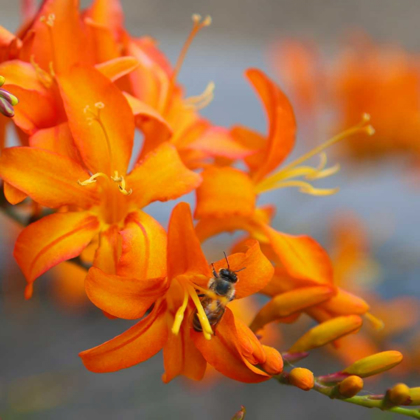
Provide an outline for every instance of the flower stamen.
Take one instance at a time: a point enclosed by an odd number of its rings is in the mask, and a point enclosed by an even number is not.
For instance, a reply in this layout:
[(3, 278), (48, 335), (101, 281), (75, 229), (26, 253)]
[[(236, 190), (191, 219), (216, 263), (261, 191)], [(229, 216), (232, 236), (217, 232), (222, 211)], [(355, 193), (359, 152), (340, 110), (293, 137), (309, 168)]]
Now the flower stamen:
[(210, 340), (212, 335), (214, 334), (206, 314), (194, 288), (192, 285), (186, 285), (188, 292), (192, 299), (194, 304), (195, 304), (197, 311), (198, 318), (200, 322), (205, 339)]
[[(53, 82), (54, 73), (49, 74), (48, 72), (44, 70), (37, 64), (35, 60), (34, 55), (30, 55), (30, 62), (31, 64), (34, 68), (38, 78), (42, 85), (48, 89), (52, 86)], [(50, 62), (50, 72), (52, 69), (52, 65)]]
[(209, 82), (209, 83), (203, 93), (199, 95), (190, 97), (185, 100), (187, 106), (193, 108), (197, 110), (200, 110), (204, 108), (210, 104), (214, 97), (214, 92), (215, 86), (214, 82)]
[[(337, 193), (339, 190), (338, 188), (330, 189), (319, 189), (314, 187), (309, 183), (301, 180), (287, 181), (284, 180), (293, 179), (302, 176), (307, 180), (314, 180), (328, 177), (336, 173), (340, 170), (340, 166), (337, 164), (326, 169), (327, 160), (327, 156), (323, 150), (342, 140), (352, 135), (360, 133), (364, 133), (368, 135), (373, 135), (375, 131), (373, 127), (368, 124), (370, 117), (368, 114), (364, 114), (360, 123), (353, 127), (335, 136), (292, 162), (282, 169), (263, 180), (256, 185), (256, 192), (261, 193), (276, 189), (290, 187), (298, 187), (302, 193), (314, 195), (329, 195)], [(307, 166), (297, 166), (319, 153), (321, 161), (317, 168)]]
[(118, 171), (114, 171), (114, 176), (109, 176), (104, 173), (100, 172), (97, 173), (93, 175), (88, 179), (84, 181), (80, 181), (80, 180), (77, 181), (79, 185), (84, 186), (92, 184), (97, 182), (97, 178), (102, 177), (106, 179), (107, 179), (111, 178), (114, 182), (118, 183), (118, 188), (120, 192), (124, 195), (129, 195), (133, 193), (132, 189), (128, 190), (126, 188), (126, 182), (124, 177), (118, 175)]
[(184, 318), (185, 311), (187, 307), (189, 295), (187, 290), (184, 287), (184, 296), (182, 305), (179, 307), (176, 313), (173, 325), (171, 330), (173, 334), (178, 335), (182, 322)]

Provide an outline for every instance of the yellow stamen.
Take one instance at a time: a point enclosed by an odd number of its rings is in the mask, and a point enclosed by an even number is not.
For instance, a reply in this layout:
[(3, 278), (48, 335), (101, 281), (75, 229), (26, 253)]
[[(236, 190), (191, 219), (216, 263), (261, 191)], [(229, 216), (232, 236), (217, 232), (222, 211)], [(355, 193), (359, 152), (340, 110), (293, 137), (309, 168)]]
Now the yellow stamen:
[(210, 340), (212, 335), (214, 334), (209, 322), (202, 305), (193, 286), (189, 285), (185, 286), (187, 287), (188, 292), (192, 299), (197, 309), (197, 312), (200, 323), (203, 331), (204, 337), (208, 340)]
[[(299, 187), (301, 192), (316, 195), (330, 195), (338, 192), (338, 188), (332, 189), (319, 189), (315, 188), (309, 183), (302, 181), (295, 181), (283, 182), (284, 180), (303, 176), (308, 180), (313, 180), (328, 177), (338, 172), (340, 168), (339, 164), (326, 169), (327, 157), (323, 151), (334, 144), (354, 134), (363, 133), (370, 135), (374, 135), (374, 128), (370, 125), (366, 125), (370, 118), (369, 114), (364, 114), (360, 123), (353, 127), (333, 137), (324, 143), (316, 147), (309, 152), (298, 158), (275, 173), (261, 181), (256, 186), (256, 194), (280, 188), (291, 187)], [(320, 154), (321, 160), (320, 165), (316, 168), (308, 166), (297, 166), (318, 154)]]
[(215, 86), (214, 82), (209, 82), (209, 83), (203, 93), (199, 95), (190, 97), (185, 100), (185, 101), (187, 105), (188, 106), (197, 110), (200, 110), (204, 108), (208, 105), (210, 104), (214, 97), (214, 92)]
[(192, 17), (193, 25), (192, 29), (183, 46), (173, 71), (168, 88), (163, 108), (163, 113), (165, 113), (168, 107), (176, 82), (178, 75), (180, 71), (185, 58), (191, 44), (197, 34), (205, 27), (209, 26), (211, 23), (211, 16), (206, 16), (203, 20), (199, 14), (193, 14)]
[(114, 176), (107, 176), (106, 174), (99, 172), (93, 175), (88, 179), (84, 181), (80, 181), (80, 180), (77, 181), (79, 185), (84, 186), (96, 183), (96, 179), (99, 177), (103, 177), (107, 179), (111, 178), (114, 182), (119, 183), (118, 188), (120, 192), (124, 195), (129, 195), (133, 193), (132, 189), (128, 190), (126, 190), (126, 182), (123, 176), (118, 176), (118, 171), (114, 171)]
[(95, 180), (99, 177), (103, 177), (108, 180), (108, 176), (106, 174), (99, 172), (90, 177), (90, 178), (84, 181), (80, 181), (80, 180), (77, 181), (79, 185), (84, 186), (92, 184), (98, 182)]
[(184, 296), (182, 305), (178, 309), (176, 313), (173, 325), (171, 330), (173, 334), (178, 335), (182, 322), (184, 318), (185, 311), (188, 303), (188, 299), (189, 295), (187, 290), (184, 287)]

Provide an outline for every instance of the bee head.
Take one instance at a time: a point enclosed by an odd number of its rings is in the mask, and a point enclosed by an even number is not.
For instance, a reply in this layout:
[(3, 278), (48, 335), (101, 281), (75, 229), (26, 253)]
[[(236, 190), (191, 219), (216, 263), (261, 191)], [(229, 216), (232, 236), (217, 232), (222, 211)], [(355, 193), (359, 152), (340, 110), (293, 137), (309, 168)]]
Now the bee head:
[(229, 269), (223, 268), (225, 269), (220, 269), (219, 273), (219, 277), (220, 277), (224, 280), (228, 281), (232, 283), (236, 283), (238, 280), (236, 273)]

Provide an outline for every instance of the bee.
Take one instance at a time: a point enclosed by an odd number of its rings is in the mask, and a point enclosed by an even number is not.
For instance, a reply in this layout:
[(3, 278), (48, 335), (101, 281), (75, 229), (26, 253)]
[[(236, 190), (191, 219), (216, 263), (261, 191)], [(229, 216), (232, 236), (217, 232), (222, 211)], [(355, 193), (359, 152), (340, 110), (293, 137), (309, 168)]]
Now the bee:
[[(225, 253), (224, 253), (227, 264), (227, 268), (222, 268), (217, 273), (214, 266), (212, 263), (213, 273), (213, 278), (211, 278), (208, 284), (208, 289), (217, 295), (223, 297), (223, 299), (215, 299), (204, 294), (199, 295), (202, 306), (211, 326), (215, 328), (220, 321), (225, 311), (226, 304), (234, 299), (235, 295), (235, 284), (238, 281), (237, 272), (244, 270), (245, 268), (236, 271), (232, 271), (230, 268), (229, 262)], [(202, 327), (196, 310), (193, 317), (193, 329), (198, 332), (202, 332)]]

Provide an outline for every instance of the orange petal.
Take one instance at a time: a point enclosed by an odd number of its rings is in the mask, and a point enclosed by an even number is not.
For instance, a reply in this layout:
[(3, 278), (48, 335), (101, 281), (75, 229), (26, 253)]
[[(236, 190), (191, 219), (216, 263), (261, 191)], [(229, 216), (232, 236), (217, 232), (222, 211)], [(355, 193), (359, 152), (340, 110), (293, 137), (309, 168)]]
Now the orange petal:
[(99, 236), (99, 244), (95, 244), (96, 251), (94, 257), (93, 262), (93, 266), (100, 269), (107, 274), (116, 274), (117, 265), (121, 251), (120, 237), (117, 226), (113, 225), (106, 230), (101, 232)]
[(235, 380), (248, 383), (255, 383), (264, 381), (270, 379), (269, 375), (245, 361), (238, 349), (238, 333), (236, 329), (234, 318), (230, 310), (227, 308), (225, 313), (217, 327), (216, 335), (210, 340), (205, 340), (203, 333), (198, 333), (191, 329), (191, 335), (195, 344), (208, 363), (224, 375)]
[(209, 167), (202, 172), (203, 182), (197, 190), (197, 204), (195, 214), (195, 218), (200, 219), (204, 217), (224, 217), (228, 215), (242, 216), (251, 217), (255, 209), (256, 196), (254, 190), (254, 186), (247, 174), (237, 169), (229, 167)]
[(77, 184), (77, 180), (85, 180), (89, 178), (89, 174), (78, 164), (72, 160), (49, 151), (28, 147), (14, 147), (5, 149), (0, 157), (0, 176), (14, 187), (20, 190), (42, 205), (54, 208), (66, 205), (73, 205), (86, 208), (98, 203), (100, 198), (95, 188), (86, 188)]
[(236, 142), (227, 129), (220, 127), (212, 127), (207, 130), (195, 141), (189, 145), (189, 148), (203, 152), (208, 156), (220, 156), (232, 159), (241, 159), (253, 153), (253, 151), (245, 147), (238, 142)]
[(99, 308), (114, 316), (125, 319), (137, 319), (142, 317), (146, 312), (156, 301), (160, 297), (165, 293), (167, 286), (164, 278), (150, 279), (143, 279), (124, 277), (107, 274), (98, 268), (92, 267), (89, 271), (85, 281), (86, 292), (90, 300)]
[[(231, 270), (240, 272), (237, 273), (238, 281), (235, 287), (236, 292), (235, 295), (236, 298), (242, 298), (256, 293), (267, 285), (270, 281), (274, 273), (274, 268), (270, 262), (261, 251), (258, 241), (254, 240), (250, 240), (247, 244), (248, 250), (244, 253), (238, 253), (230, 255), (227, 258)], [(215, 265), (216, 272), (222, 268), (227, 268), (227, 262), (224, 258), (213, 264)]]
[(91, 371), (99, 373), (111, 372), (127, 368), (142, 362), (150, 358), (162, 349), (167, 339), (168, 331), (166, 316), (166, 304), (156, 305), (151, 314), (142, 320), (122, 334), (107, 342), (101, 345), (88, 350), (84, 351), (79, 354), (86, 368)]
[(121, 56), (96, 65), (96, 69), (113, 82), (134, 70), (138, 66), (138, 62), (134, 57), (126, 56)]
[(130, 198), (137, 206), (141, 208), (154, 201), (165, 201), (177, 198), (191, 191), (200, 184), (201, 176), (187, 169), (180, 159), (175, 148), (168, 143), (164, 143), (146, 156), (145, 160), (141, 162), (127, 177), (127, 185), (132, 188), (133, 192)]
[(120, 57), (121, 53), (120, 45), (114, 36), (111, 30), (105, 26), (94, 21), (87, 16), (84, 20), (85, 25), (88, 36), (89, 45), (91, 54), (95, 63), (102, 63)]
[[(120, 175), (125, 175), (131, 155), (134, 136), (134, 118), (128, 103), (119, 89), (95, 68), (76, 66), (68, 73), (58, 78), (62, 96), (71, 131), (80, 153), (86, 165), (93, 173), (104, 172), (110, 175), (114, 175), (114, 171), (118, 171)], [(94, 115), (99, 116), (100, 122), (96, 120), (89, 121)], [(77, 89), (78, 86), (89, 86), (89, 89)]]
[(123, 11), (119, 0), (95, 0), (86, 12), (87, 16), (97, 23), (102, 25), (110, 29), (117, 35), (118, 35), (123, 26), (123, 19), (124, 21)]
[(171, 279), (179, 275), (190, 273), (196, 273), (201, 274), (210, 278), (212, 275), (207, 262), (195, 233), (189, 204), (182, 202), (173, 209), (168, 228), (168, 277)]
[(6, 199), (10, 204), (14, 205), (19, 203), (23, 201), (27, 196), (26, 194), (6, 182), (4, 182), (4, 195)]
[(48, 128), (39, 130), (29, 138), (29, 142), (30, 146), (52, 151), (60, 155), (66, 156), (75, 161), (80, 161), (80, 157), (67, 122)]
[(267, 236), (274, 251), (286, 270), (290, 276), (300, 279), (309, 280), (318, 283), (333, 283), (333, 268), (329, 257), (325, 250), (314, 240), (308, 236), (294, 236), (282, 233), (275, 230), (266, 225), (263, 230)]
[(328, 286), (315, 286), (313, 287), (304, 287), (289, 291), (276, 296), (265, 305), (258, 313), (250, 326), (253, 331), (257, 331), (269, 323), (301, 311), (309, 307), (323, 302), (329, 298), (334, 294), (334, 289)]
[(280, 374), (283, 370), (283, 360), (281, 354), (277, 350), (272, 347), (267, 346), (263, 345), (263, 348), (266, 354), (266, 361), (261, 365), (265, 372), (271, 375), (276, 375)]
[(44, 217), (36, 222), (31, 224), (23, 230), (17, 239), (14, 251), (14, 255), (28, 282), (32, 282), (38, 277), (52, 267), (63, 261), (76, 257), (89, 243), (99, 229), (99, 223), (96, 217), (86, 212), (79, 212), (75, 213), (58, 213)]
[(121, 276), (132, 277), (134, 274), (138, 279), (142, 279), (162, 277), (166, 276), (166, 268), (167, 242), (166, 233), (162, 226), (153, 218), (142, 211), (138, 211), (129, 214), (126, 220), (124, 229), (120, 232), (122, 237), (122, 253), (118, 265), (117, 274)]
[(36, 91), (45, 95), (47, 95), (47, 91), (45, 87), (41, 83), (36, 71), (33, 66), (29, 63), (19, 60), (10, 60), (0, 64), (0, 74), (6, 79), (4, 86), (14, 85), (27, 90), (32, 91)]
[[(165, 372), (162, 378), (166, 384), (179, 375), (183, 375), (194, 380), (201, 380), (205, 374), (207, 363), (196, 347), (189, 334), (189, 328), (182, 325), (179, 334), (177, 335), (169, 333), (167, 342), (164, 344), (163, 352)], [(170, 320), (169, 325), (173, 325), (173, 320)]]
[(246, 73), (247, 77), (260, 97), (264, 105), (268, 117), (269, 127), (268, 140), (266, 146), (260, 153), (260, 165), (253, 175), (253, 179), (257, 182), (261, 180), (283, 162), (293, 148), (295, 140), (296, 128), (296, 123), (294, 113), (291, 104), (279, 87), (262, 72), (256, 69), (249, 69)]
[(289, 350), (290, 353), (305, 351), (319, 347), (329, 343), (339, 338), (359, 330), (363, 321), (358, 315), (350, 315), (348, 316), (342, 316), (326, 321), (310, 330), (299, 339)]
[(46, 25), (46, 22), (36, 18), (31, 28), (35, 33), (32, 46), (32, 53), (36, 61), (42, 69), (47, 70), (52, 62), (56, 75), (62, 73), (69, 69), (75, 64), (80, 62), (89, 63), (90, 61), (85, 47), (86, 43), (81, 25), (77, 1), (73, 0), (50, 0), (43, 3), (41, 8), (37, 15), (40, 19), (43, 15), (47, 21), (49, 16), (54, 15), (54, 21), (52, 26)]

